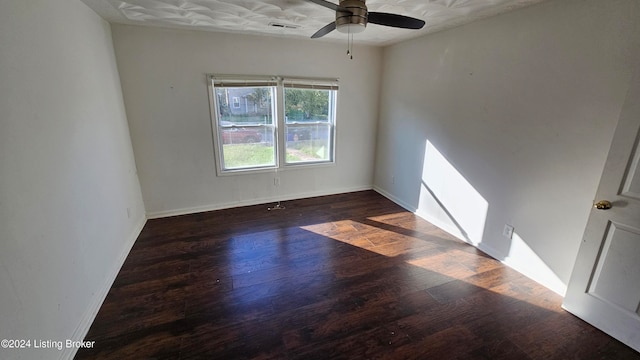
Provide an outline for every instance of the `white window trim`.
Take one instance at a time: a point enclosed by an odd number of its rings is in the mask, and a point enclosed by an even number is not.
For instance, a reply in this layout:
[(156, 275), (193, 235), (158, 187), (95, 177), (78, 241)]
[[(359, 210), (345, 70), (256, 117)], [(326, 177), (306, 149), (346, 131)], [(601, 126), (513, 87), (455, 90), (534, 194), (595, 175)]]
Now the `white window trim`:
[[(326, 78), (313, 78), (278, 76), (259, 76), (207, 74), (207, 80), (209, 96), (213, 143), (216, 172), (218, 176), (228, 176), (251, 173), (261, 173), (309, 167), (323, 167), (336, 165), (337, 131), (338, 79)], [(275, 106), (275, 117), (273, 125), (275, 129), (274, 147), (276, 152), (275, 165), (260, 166), (232, 169), (224, 169), (222, 159), (223, 153), (221, 141), (219, 135), (220, 130), (214, 82), (231, 87), (235, 84), (246, 86), (275, 86), (275, 102), (272, 100), (272, 107)], [(306, 83), (308, 89), (324, 89), (337, 91), (330, 98), (330, 108), (332, 118), (330, 136), (331, 147), (330, 160), (324, 160), (290, 163), (286, 162), (285, 112), (284, 103), (284, 89), (287, 83), (298, 85)]]

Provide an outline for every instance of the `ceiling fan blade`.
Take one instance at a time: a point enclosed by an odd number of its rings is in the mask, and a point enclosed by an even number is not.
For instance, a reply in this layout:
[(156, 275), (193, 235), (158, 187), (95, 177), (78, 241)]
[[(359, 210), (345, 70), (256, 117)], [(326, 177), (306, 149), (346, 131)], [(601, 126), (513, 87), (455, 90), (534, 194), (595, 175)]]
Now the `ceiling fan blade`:
[(336, 23), (335, 21), (328, 24), (319, 30), (310, 37), (312, 38), (319, 38), (327, 34), (336, 29)]
[(418, 19), (401, 15), (388, 13), (372, 12), (368, 12), (368, 22), (380, 25), (409, 29), (421, 29), (425, 25), (425, 21)]
[(306, 0), (315, 3), (322, 6), (326, 7), (335, 11), (342, 10), (344, 9), (342, 7), (341, 9), (338, 5), (325, 0)]

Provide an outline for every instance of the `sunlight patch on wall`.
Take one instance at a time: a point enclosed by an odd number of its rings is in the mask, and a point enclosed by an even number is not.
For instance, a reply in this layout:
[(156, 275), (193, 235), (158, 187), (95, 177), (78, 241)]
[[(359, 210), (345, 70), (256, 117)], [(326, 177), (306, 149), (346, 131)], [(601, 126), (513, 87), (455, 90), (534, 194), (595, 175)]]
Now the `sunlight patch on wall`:
[(513, 235), (509, 252), (503, 262), (524, 275), (547, 287), (559, 295), (564, 296), (566, 289), (566, 285), (548, 266), (527, 244), (516, 232)]
[(488, 209), (488, 203), (480, 194), (436, 148), (428, 139), (426, 144), (418, 209), (417, 213), (437, 225), (472, 244), (477, 245), (482, 241)]

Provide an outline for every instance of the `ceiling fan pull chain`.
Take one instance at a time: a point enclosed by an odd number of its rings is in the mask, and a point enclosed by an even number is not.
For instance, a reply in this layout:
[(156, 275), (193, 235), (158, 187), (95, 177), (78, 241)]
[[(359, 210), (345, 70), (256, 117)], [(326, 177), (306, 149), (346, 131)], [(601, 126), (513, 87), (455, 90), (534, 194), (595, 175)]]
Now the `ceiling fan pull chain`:
[(353, 43), (353, 34), (350, 32), (348, 32), (347, 39), (347, 55), (352, 61), (353, 57), (352, 51)]
[(353, 34), (350, 34), (350, 59), (353, 60)]
[(347, 39), (347, 56), (349, 57), (351, 53), (350, 50), (351, 45), (350, 44), (350, 39), (349, 34), (348, 32)]

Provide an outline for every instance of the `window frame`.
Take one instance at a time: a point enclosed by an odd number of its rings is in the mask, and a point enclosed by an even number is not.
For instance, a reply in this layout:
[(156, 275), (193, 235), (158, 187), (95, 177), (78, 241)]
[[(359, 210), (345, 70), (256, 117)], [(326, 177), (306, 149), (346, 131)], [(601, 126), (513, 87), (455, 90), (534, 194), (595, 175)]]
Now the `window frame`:
[[(274, 76), (230, 75), (208, 74), (207, 79), (209, 93), (211, 125), (216, 171), (218, 176), (252, 173), (269, 172), (288, 169), (306, 167), (333, 166), (336, 162), (336, 142), (338, 87), (338, 79)], [(241, 87), (250, 87), (273, 86), (271, 104), (273, 120), (269, 127), (273, 127), (274, 164), (250, 166), (237, 168), (225, 168), (224, 161), (224, 145), (219, 107), (216, 89), (221, 88), (233, 88), (235, 84)], [(328, 124), (329, 128), (328, 139), (329, 151), (329, 160), (286, 162), (287, 142), (285, 131), (287, 127), (285, 115), (285, 89), (288, 87), (331, 90), (329, 97), (328, 121), (322, 124)], [(285, 84), (295, 84), (295, 86), (289, 86)], [(262, 127), (267, 125), (258, 125), (255, 127)]]

